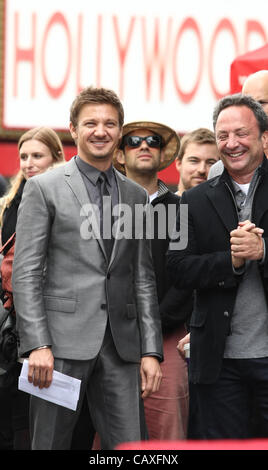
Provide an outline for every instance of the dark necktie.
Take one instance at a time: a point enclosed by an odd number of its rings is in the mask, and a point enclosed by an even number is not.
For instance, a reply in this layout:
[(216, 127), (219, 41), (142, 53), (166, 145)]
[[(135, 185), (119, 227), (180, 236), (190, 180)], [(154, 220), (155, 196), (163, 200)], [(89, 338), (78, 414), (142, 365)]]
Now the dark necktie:
[(101, 172), (99, 177), (98, 182), (100, 193), (100, 231), (103, 241), (108, 260), (110, 258), (114, 241), (112, 235), (112, 225), (113, 221), (112, 216), (112, 205), (111, 196), (108, 190), (107, 185), (107, 177), (104, 172)]

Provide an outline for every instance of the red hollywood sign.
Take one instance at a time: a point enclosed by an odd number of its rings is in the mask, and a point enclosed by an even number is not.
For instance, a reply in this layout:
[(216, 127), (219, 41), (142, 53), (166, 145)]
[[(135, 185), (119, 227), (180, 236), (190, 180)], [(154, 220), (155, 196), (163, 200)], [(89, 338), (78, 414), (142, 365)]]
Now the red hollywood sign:
[[(38, 125), (48, 125), (59, 131), (62, 138), (67, 139), (68, 114), (70, 105), (75, 95), (85, 86), (90, 85), (113, 87), (123, 101), (128, 121), (135, 120), (137, 116), (165, 123), (181, 133), (203, 125), (210, 126), (212, 111), (215, 101), (229, 91), (228, 72), (224, 81), (218, 79), (224, 75), (219, 71), (218, 61), (224, 62), (227, 56), (230, 61), (253, 46), (256, 38), (263, 43), (267, 42), (267, 34), (262, 22), (262, 14), (252, 20), (251, 6), (245, 7), (238, 21), (236, 6), (230, 11), (230, 17), (221, 14), (221, 7), (211, 6), (211, 18), (200, 14), (197, 9), (181, 5), (177, 16), (170, 13), (172, 2), (167, 2), (161, 14), (159, 5), (155, 5), (153, 16), (147, 14), (147, 10), (133, 5), (127, 7), (119, 0), (114, 8), (119, 14), (113, 14), (113, 8), (106, 11), (102, 0), (88, 10), (83, 1), (77, 0), (72, 6), (72, 14), (66, 3), (48, 0), (45, 7), (39, 7), (35, 1), (29, 0), (25, 3), (15, 0), (5, 1), (5, 18), (6, 24), (3, 28), (6, 61), (3, 87), (2, 122), (0, 133), (4, 137), (17, 139), (21, 129)], [(165, 171), (166, 181), (177, 180), (177, 175), (171, 167)], [(8, 147), (8, 163), (17, 157), (16, 146)], [(64, 58), (53, 70), (52, 56)], [(6, 165), (0, 157), (0, 172), (7, 174)], [(55, 30), (60, 31), (60, 44), (54, 43)], [(228, 44), (224, 50), (219, 47), (224, 37)], [(204, 9), (209, 2), (204, 0)], [(189, 34), (192, 38), (189, 44)]]
[[(166, 60), (168, 48), (171, 48), (172, 52), (171, 70), (175, 92), (180, 100), (185, 103), (189, 103), (194, 97), (197, 92), (204, 69), (204, 46), (200, 27), (197, 20), (192, 17), (185, 18), (172, 36), (172, 28), (173, 18), (168, 18), (167, 22), (165, 43), (160, 45), (159, 18), (155, 18), (155, 22), (153, 42), (153, 49), (148, 48), (146, 30), (146, 18), (132, 16), (129, 20), (126, 38), (122, 38), (120, 31), (119, 19), (115, 14), (111, 19), (118, 56), (119, 94), (122, 98), (124, 94), (124, 81), (126, 61), (135, 25), (139, 22), (141, 27), (141, 37), (144, 60), (145, 99), (150, 101), (150, 91), (153, 68), (157, 63), (159, 76), (159, 98), (163, 101), (165, 90), (164, 85), (168, 67)], [(67, 19), (63, 13), (55, 12), (50, 18), (41, 37), (41, 55), (39, 59), (41, 67), (40, 72), (48, 95), (56, 99), (63, 93), (70, 77), (71, 69), (75, 66), (76, 88), (77, 94), (83, 87), (80, 81), (82, 59), (83, 15), (78, 13), (77, 20), (77, 37), (73, 36)], [(19, 34), (21, 19), (21, 12), (16, 12), (14, 18), (14, 44), (13, 95), (17, 97), (18, 89), (18, 82), (20, 77), (19, 68), (20, 63), (27, 62), (31, 68), (30, 94), (33, 99), (36, 95), (37, 52), (36, 54), (38, 20), (37, 13), (33, 12), (31, 16), (31, 29), (29, 33), (32, 45), (28, 48), (21, 47), (19, 41)], [(45, 62), (45, 53), (50, 32), (54, 25), (60, 26), (64, 31), (68, 58), (64, 75), (61, 84), (55, 87), (49, 82)], [(199, 64), (193, 87), (190, 91), (184, 92), (180, 84), (179, 76), (182, 65), (177, 63), (177, 59), (182, 37), (188, 30), (194, 32), (198, 44), (199, 54)], [(213, 61), (215, 50), (215, 45), (219, 36), (223, 31), (228, 32), (232, 39), (236, 53), (240, 50), (239, 40), (233, 21), (227, 18), (223, 18), (218, 22), (212, 34), (208, 50), (208, 75), (212, 91), (216, 99), (224, 95), (217, 88), (214, 76)], [(100, 86), (102, 82), (101, 66), (102, 62), (102, 48), (103, 16), (98, 14), (97, 19), (96, 37), (97, 59), (95, 66), (96, 74), (96, 86)], [(267, 36), (263, 26), (257, 21), (247, 20), (245, 24), (244, 41), (245, 48), (248, 47), (251, 33), (258, 33), (266, 43)], [(77, 60), (73, 62), (74, 54), (77, 55)]]

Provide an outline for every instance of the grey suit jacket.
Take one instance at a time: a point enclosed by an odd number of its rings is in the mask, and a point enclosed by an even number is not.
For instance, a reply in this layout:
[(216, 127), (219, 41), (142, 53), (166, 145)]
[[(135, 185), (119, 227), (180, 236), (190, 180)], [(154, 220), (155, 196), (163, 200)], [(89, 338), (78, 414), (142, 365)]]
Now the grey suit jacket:
[[(99, 351), (103, 340), (108, 316), (115, 345), (120, 356), (125, 361), (136, 362), (145, 354), (157, 354), (162, 356), (162, 338), (154, 274), (150, 250), (150, 240), (143, 239), (115, 239), (111, 260), (107, 261), (102, 239), (81, 237), (83, 224), (87, 222), (89, 200), (86, 188), (73, 158), (66, 164), (55, 169), (29, 179), (26, 184), (18, 214), (16, 243), (13, 270), (13, 284), (14, 300), (20, 341), (19, 354), (25, 354), (33, 349), (45, 344), (52, 345), (52, 350), (55, 357), (84, 360), (94, 358)], [(135, 204), (146, 204), (147, 194), (143, 188), (116, 172), (119, 194), (119, 204), (128, 204), (133, 210)], [(134, 222), (134, 210), (132, 218)]]

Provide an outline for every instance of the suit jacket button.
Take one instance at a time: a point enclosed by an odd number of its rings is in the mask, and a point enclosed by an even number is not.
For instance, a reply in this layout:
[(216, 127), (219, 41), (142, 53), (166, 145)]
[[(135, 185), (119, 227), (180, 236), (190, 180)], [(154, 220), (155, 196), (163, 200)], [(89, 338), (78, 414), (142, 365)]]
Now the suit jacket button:
[(218, 285), (221, 287), (225, 286), (224, 285), (224, 281), (220, 281)]
[(101, 304), (101, 307), (99, 307), (103, 310), (104, 310), (108, 307), (107, 306), (106, 304)]
[(228, 311), (224, 311), (224, 315), (225, 317), (229, 317), (229, 312)]

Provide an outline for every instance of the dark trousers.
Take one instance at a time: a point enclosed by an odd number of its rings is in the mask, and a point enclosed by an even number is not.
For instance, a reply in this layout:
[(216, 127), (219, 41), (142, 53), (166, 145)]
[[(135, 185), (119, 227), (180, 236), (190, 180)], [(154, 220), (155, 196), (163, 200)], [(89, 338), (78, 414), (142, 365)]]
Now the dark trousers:
[(188, 420), (187, 435), (187, 439), (192, 440), (197, 440), (202, 439), (202, 431), (200, 421), (200, 414), (198, 408), (198, 404), (196, 390), (196, 384), (193, 383), (189, 381), (189, 413)]
[(95, 429), (92, 422), (86, 397), (85, 395), (84, 397), (80, 412), (72, 437), (71, 450), (88, 450), (92, 448), (92, 446), (95, 434)]
[(211, 384), (196, 384), (195, 388), (200, 416), (203, 439), (236, 439), (260, 437), (268, 437), (268, 358), (260, 358), (256, 359), (224, 359), (223, 362), (220, 376), (216, 382)]

